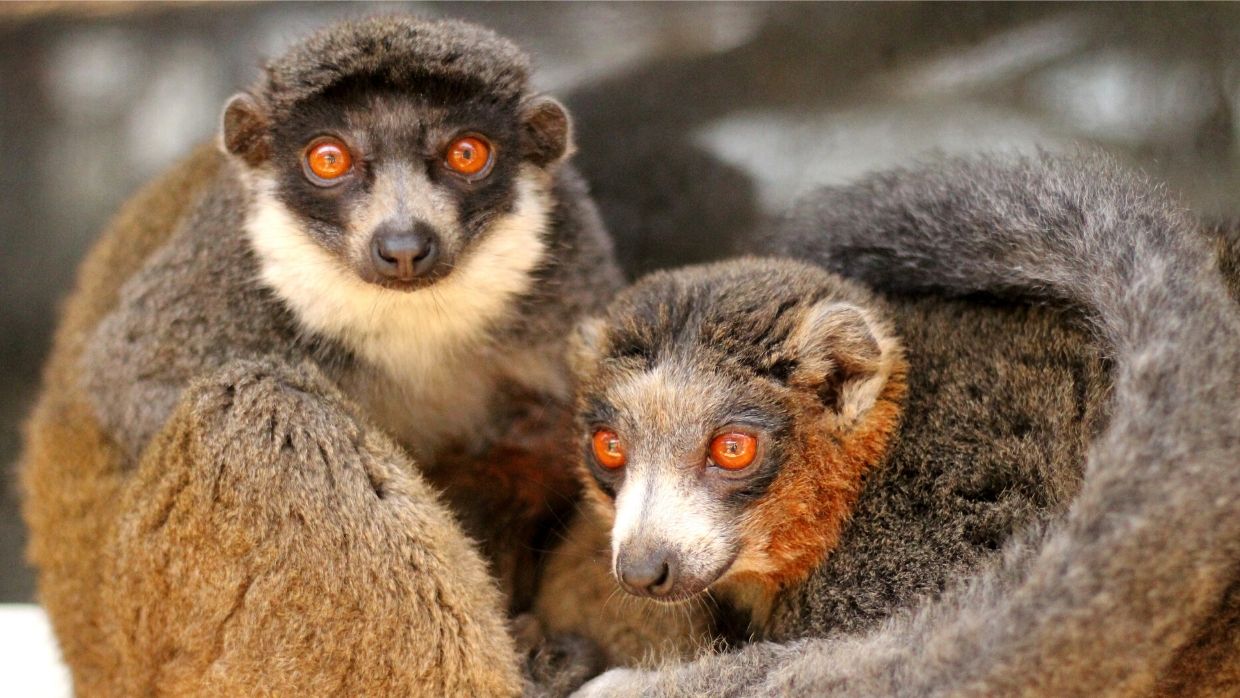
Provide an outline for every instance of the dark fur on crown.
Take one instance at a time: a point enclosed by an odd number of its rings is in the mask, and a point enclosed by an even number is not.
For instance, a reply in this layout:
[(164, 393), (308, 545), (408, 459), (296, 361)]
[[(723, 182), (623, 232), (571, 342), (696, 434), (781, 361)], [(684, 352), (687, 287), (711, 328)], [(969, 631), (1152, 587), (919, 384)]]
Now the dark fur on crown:
[(255, 95), (262, 95), (272, 119), (279, 121), (299, 103), (319, 95), (345, 80), (365, 75), (397, 87), (415, 87), (417, 83), (432, 77), (459, 83), (502, 102), (515, 101), (525, 93), (530, 66), (528, 57), (515, 44), (485, 28), (458, 20), (428, 20), (398, 14), (335, 24), (310, 36), (267, 64), (265, 78), (254, 90)]

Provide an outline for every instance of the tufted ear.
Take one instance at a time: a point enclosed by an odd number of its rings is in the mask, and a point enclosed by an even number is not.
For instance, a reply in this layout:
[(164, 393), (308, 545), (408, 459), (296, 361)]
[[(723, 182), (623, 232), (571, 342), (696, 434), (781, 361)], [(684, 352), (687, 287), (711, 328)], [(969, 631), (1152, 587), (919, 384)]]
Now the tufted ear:
[(600, 317), (591, 317), (583, 320), (578, 324), (569, 340), (568, 349), (568, 363), (577, 380), (581, 380), (592, 373), (602, 354), (605, 328), (605, 320)]
[(873, 406), (886, 381), (891, 357), (884, 355), (885, 332), (862, 309), (852, 304), (824, 299), (806, 311), (797, 327), (789, 336), (787, 350), (796, 361), (796, 367), (789, 377), (789, 384), (816, 392), (825, 408), (835, 413), (847, 423), (856, 420)]
[(541, 167), (547, 167), (567, 157), (573, 149), (571, 122), (565, 108), (555, 99), (545, 96), (537, 96), (526, 99), (520, 109), (522, 155), (528, 160)]
[(259, 166), (270, 158), (270, 140), (268, 131), (269, 121), (267, 111), (256, 98), (249, 94), (242, 92), (230, 98), (224, 109), (221, 128), (222, 142), (225, 151), (239, 158), (251, 166)]

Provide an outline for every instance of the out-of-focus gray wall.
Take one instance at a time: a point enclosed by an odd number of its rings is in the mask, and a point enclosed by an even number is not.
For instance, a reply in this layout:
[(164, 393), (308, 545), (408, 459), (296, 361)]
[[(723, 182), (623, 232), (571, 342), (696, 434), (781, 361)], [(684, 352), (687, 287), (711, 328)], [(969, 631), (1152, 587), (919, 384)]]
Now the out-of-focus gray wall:
[[(567, 100), (577, 119), (580, 165), (590, 181), (630, 272), (717, 256), (736, 246), (743, 233), (814, 184), (838, 182), (936, 150), (1067, 148), (1080, 141), (1098, 144), (1166, 179), (1206, 216), (1233, 214), (1240, 180), (1240, 5), (791, 5), (295, 4), (122, 5), (23, 5), (0, 7), (0, 363), (0, 462), (12, 463), (19, 447), (18, 424), (31, 402), (59, 300), (70, 287), (76, 264), (113, 210), (138, 185), (213, 133), (223, 100), (257, 76), (257, 63), (307, 31), (339, 17), (408, 10), (427, 15), (453, 15), (485, 23), (529, 47), (540, 67), (536, 83)], [(31, 599), (33, 580), (20, 559), (24, 539), (13, 484), (0, 507), (0, 601)]]

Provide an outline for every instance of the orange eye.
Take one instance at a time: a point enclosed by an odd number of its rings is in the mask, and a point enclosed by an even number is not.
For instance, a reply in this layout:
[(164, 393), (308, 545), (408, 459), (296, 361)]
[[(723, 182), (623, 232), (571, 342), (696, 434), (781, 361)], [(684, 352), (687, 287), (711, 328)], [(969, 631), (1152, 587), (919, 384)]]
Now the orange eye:
[(757, 451), (757, 438), (748, 434), (737, 432), (729, 432), (715, 437), (711, 442), (709, 451), (711, 459), (717, 466), (729, 470), (739, 470), (748, 466), (754, 461)]
[(453, 141), (448, 148), (445, 157), (445, 163), (448, 168), (462, 175), (469, 177), (476, 176), (485, 171), (491, 163), (491, 147), (487, 142), (477, 136), (465, 136)]
[(352, 167), (352, 157), (346, 145), (337, 138), (325, 137), (315, 141), (307, 151), (305, 155), (305, 165), (308, 171), (316, 177), (322, 180), (334, 180), (346, 174)]
[(626, 457), (620, 440), (617, 434), (609, 429), (599, 429), (594, 432), (592, 439), (593, 453), (598, 462), (604, 467), (610, 469), (617, 469), (625, 465)]

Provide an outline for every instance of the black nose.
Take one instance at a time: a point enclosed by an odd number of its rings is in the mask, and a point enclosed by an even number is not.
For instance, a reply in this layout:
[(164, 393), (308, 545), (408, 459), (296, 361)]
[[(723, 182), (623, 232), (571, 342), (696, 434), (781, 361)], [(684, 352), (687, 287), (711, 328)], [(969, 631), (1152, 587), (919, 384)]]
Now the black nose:
[(373, 234), (371, 246), (372, 261), (377, 272), (383, 277), (403, 281), (410, 281), (425, 275), (433, 269), (438, 256), (438, 244), (433, 230), (428, 225), (420, 224), (410, 228), (398, 228), (382, 227)]
[(660, 547), (650, 551), (632, 555), (621, 554), (617, 564), (621, 583), (630, 593), (655, 598), (663, 598), (672, 593), (678, 580), (679, 564), (675, 555), (669, 549)]

